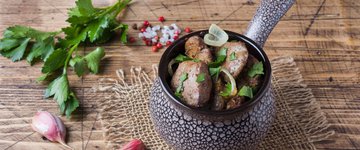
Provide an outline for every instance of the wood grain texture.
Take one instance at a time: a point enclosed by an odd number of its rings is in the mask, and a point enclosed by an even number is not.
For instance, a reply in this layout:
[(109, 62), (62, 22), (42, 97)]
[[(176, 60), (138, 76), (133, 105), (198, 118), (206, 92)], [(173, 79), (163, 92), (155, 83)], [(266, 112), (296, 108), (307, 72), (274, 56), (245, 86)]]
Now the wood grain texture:
[[(328, 140), (316, 143), (317, 149), (360, 149), (360, 39), (360, 5), (357, 0), (298, 0), (278, 24), (269, 37), (264, 49), (271, 58), (283, 55), (293, 56), (302, 73), (305, 82), (311, 89), (329, 120), (330, 128), (335, 130), (336, 134)], [(44, 85), (39, 84), (34, 80), (40, 75), (41, 65), (29, 66), (25, 61), (14, 63), (0, 56), (0, 149), (64, 149), (58, 144), (54, 144), (43, 140), (40, 135), (32, 132), (29, 125), (32, 116), (39, 108), (58, 114), (57, 104), (52, 100), (43, 100)], [(152, 53), (149, 48), (140, 42), (126, 46), (120, 44), (119, 39), (115, 38), (112, 42), (105, 45), (107, 56), (101, 63), (102, 69), (100, 75), (88, 75), (80, 79), (72, 73), (69, 79), (73, 88), (77, 93), (81, 101), (81, 107), (71, 119), (63, 118), (69, 131), (68, 141), (69, 145), (78, 149), (104, 149), (103, 139), (96, 102), (98, 98), (91, 89), (101, 77), (109, 77), (116, 78), (115, 70), (120, 68), (127, 69), (131, 66), (142, 66), (150, 70), (152, 64), (158, 63), (160, 57), (164, 49), (157, 53)], [(260, 1), (255, 0), (253, 6), (245, 0), (188, 0), (184, 1), (168, 0), (137, 0), (129, 8), (120, 19), (129, 24), (140, 23), (144, 20), (148, 20), (154, 24), (159, 24), (157, 17), (163, 15), (168, 20), (163, 24), (170, 24), (175, 22), (181, 27), (190, 27), (194, 30), (205, 29), (212, 23), (217, 23), (225, 29), (241, 33), (245, 30)], [(51, 1), (47, 0), (0, 0), (0, 31), (3, 31), (6, 27), (17, 24), (32, 26), (38, 29), (49, 31), (57, 30), (66, 26), (67, 8), (74, 6), (74, 0)], [(138, 32), (130, 29), (130, 35), (136, 37)], [(81, 52), (86, 53), (95, 47), (87, 47)]]

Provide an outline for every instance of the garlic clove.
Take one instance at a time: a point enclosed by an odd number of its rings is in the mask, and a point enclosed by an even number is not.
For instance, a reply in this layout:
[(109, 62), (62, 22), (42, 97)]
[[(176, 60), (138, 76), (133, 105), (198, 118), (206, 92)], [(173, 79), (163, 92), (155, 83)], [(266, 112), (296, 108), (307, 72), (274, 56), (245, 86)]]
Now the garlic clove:
[(145, 146), (142, 141), (138, 139), (135, 139), (131, 141), (122, 147), (120, 150), (145, 150)]
[(60, 118), (46, 111), (38, 111), (32, 119), (32, 123), (31, 125), (34, 131), (38, 132), (49, 140), (53, 142), (58, 142), (70, 149), (72, 149), (71, 147), (65, 144), (66, 129), (63, 123), (60, 119)]

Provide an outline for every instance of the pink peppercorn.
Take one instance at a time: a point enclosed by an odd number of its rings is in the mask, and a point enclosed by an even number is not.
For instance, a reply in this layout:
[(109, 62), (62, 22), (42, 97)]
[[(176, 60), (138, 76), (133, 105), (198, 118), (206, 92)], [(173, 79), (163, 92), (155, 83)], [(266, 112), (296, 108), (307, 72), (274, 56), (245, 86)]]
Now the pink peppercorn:
[(190, 33), (191, 31), (192, 30), (188, 27), (186, 27), (185, 30), (186, 33)]
[(153, 46), (152, 48), (152, 52), (157, 52), (158, 50), (157, 46)]
[(145, 20), (143, 24), (146, 28), (147, 27), (150, 25), (149, 21)]
[(172, 42), (171, 41), (167, 41), (166, 44), (168, 46), (172, 44)]
[(128, 39), (130, 43), (132, 43), (136, 42), (136, 39), (133, 37), (129, 37), (129, 39)]
[(156, 47), (159, 49), (163, 48), (162, 47), (162, 44), (161, 43), (157, 43)]
[(165, 20), (166, 19), (162, 16), (161, 16), (157, 19), (161, 22), (164, 22)]

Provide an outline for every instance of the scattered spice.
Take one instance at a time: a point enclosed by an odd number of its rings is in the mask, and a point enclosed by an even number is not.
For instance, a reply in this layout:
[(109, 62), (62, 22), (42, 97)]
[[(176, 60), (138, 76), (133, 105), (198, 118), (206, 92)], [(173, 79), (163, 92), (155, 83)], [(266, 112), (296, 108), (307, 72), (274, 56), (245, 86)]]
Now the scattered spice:
[(145, 20), (143, 24), (145, 27), (148, 27), (150, 24), (148, 20)]
[(188, 27), (186, 27), (184, 31), (187, 33), (190, 33), (191, 31), (192, 30)]
[(136, 41), (137, 40), (133, 37), (129, 37), (128, 41), (131, 43), (135, 43)]
[(153, 46), (152, 48), (152, 52), (158, 52), (158, 50), (157, 46)]
[(162, 44), (161, 43), (157, 43), (156, 47), (159, 49), (163, 48), (162, 47)]
[(138, 27), (136, 23), (135, 23), (133, 24), (132, 25), (132, 29), (137, 30), (138, 30)]
[[(141, 31), (138, 35), (138, 37), (142, 39), (145, 44), (145, 45), (150, 46), (156, 46), (157, 48), (152, 47), (152, 52), (157, 52), (159, 48), (160, 50), (164, 45), (168, 46), (172, 44), (175, 40), (179, 39), (181, 31), (181, 29), (175, 24), (161, 26), (159, 25), (152, 26), (150, 22), (146, 20), (142, 23), (142, 28), (137, 28)], [(162, 22), (166, 19), (162, 16), (161, 16), (157, 19)]]
[(328, 81), (331, 82), (333, 81), (333, 77), (329, 77)]
[(148, 40), (146, 40), (145, 44), (148, 46), (152, 46), (152, 41)]
[(166, 19), (162, 16), (161, 16), (157, 19), (161, 22), (164, 22), (165, 20)]

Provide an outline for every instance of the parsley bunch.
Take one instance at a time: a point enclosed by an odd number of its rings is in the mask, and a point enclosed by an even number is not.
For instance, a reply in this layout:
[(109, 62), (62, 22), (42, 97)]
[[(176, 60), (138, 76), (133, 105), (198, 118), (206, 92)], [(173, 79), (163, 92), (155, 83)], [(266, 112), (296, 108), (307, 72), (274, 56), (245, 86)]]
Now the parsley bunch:
[[(77, 0), (75, 8), (71, 8), (68, 13), (69, 17), (66, 21), (70, 23), (70, 26), (63, 28), (58, 32), (43, 32), (29, 27), (21, 26), (15, 26), (7, 28), (3, 33), (3, 37), (0, 41), (0, 54), (5, 57), (9, 58), (14, 62), (26, 58), (27, 62), (31, 65), (35, 62), (40, 60), (44, 62), (41, 72), (45, 74), (38, 78), (38, 82), (48, 80), (50, 83), (45, 91), (45, 98), (53, 97), (58, 103), (61, 113), (70, 116), (73, 111), (80, 105), (75, 93), (70, 88), (67, 72), (70, 65), (79, 77), (84, 75), (88, 71), (95, 74), (98, 73), (100, 60), (105, 56), (104, 48), (99, 47), (88, 54), (84, 56), (72, 53), (77, 51), (79, 46), (86, 42), (93, 43), (103, 43), (108, 41), (117, 30), (121, 30), (121, 42), (127, 43), (126, 34), (128, 25), (120, 23), (116, 21), (116, 16), (128, 5), (131, 0), (120, 0), (112, 6), (104, 8), (96, 8), (92, 5), (91, 0)], [(65, 33), (65, 38), (56, 37), (61, 33)]]

